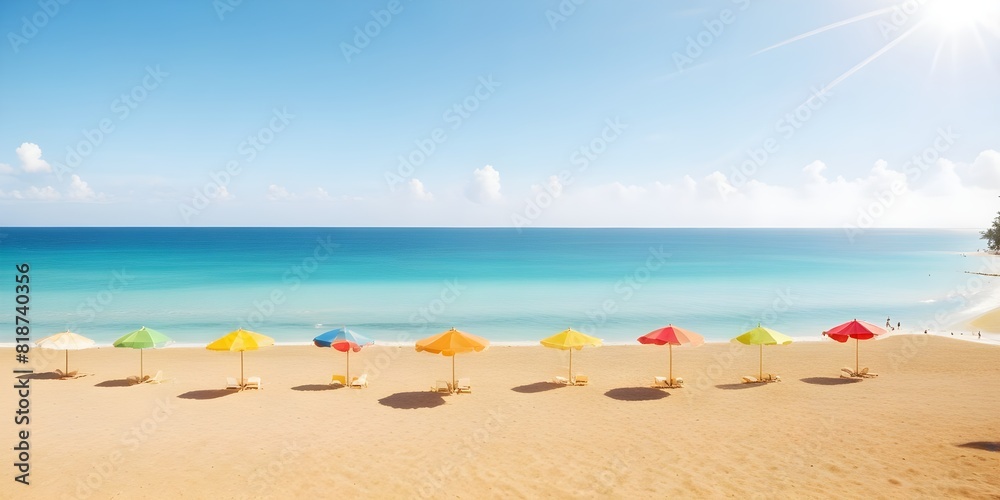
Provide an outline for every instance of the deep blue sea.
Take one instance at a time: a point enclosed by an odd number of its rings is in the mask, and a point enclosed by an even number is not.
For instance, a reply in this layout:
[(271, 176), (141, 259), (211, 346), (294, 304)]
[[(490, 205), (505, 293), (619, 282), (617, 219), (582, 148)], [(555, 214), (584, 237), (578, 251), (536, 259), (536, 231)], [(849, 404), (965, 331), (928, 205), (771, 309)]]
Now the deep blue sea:
[(701, 333), (711, 340), (728, 340), (759, 322), (794, 337), (816, 337), (825, 329), (856, 317), (884, 325), (887, 316), (907, 329), (920, 330), (938, 314), (956, 315), (982, 297), (956, 297), (985, 258), (973, 254), (982, 244), (976, 231), (920, 230), (870, 230), (851, 239), (840, 229), (538, 229), (332, 228), (0, 228), (0, 259), (6, 284), (0, 286), (0, 323), (13, 324), (15, 264), (30, 263), (31, 322), (34, 339), (69, 328), (105, 344), (145, 324), (185, 344), (204, 344), (241, 325), (287, 343), (306, 342), (325, 330), (344, 325), (384, 342), (410, 341), (454, 327), (500, 342), (536, 341), (570, 326), (612, 342), (627, 342), (669, 322)]

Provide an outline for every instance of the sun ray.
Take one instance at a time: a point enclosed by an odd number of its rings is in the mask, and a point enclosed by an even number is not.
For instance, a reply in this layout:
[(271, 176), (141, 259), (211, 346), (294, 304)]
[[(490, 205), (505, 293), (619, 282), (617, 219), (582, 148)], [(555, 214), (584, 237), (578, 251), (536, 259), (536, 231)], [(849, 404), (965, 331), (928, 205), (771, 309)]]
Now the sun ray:
[(833, 80), (822, 88), (822, 93), (832, 89), (861, 69), (897, 45), (906, 38), (923, 25), (924, 21), (921, 21), (888, 43), (880, 49)]
[(893, 11), (893, 7), (888, 7), (863, 14), (827, 25), (791, 38), (753, 53), (752, 56), (757, 55), (796, 41), (801, 40), (826, 31), (849, 24)]

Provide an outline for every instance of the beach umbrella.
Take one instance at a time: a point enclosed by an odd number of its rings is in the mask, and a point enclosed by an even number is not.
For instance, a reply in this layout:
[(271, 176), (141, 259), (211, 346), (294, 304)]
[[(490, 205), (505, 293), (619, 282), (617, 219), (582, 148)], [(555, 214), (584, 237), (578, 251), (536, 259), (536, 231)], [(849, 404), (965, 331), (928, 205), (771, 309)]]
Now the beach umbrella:
[(733, 339), (735, 341), (748, 345), (760, 345), (760, 357), (759, 378), (762, 379), (762, 350), (764, 345), (786, 345), (792, 343), (793, 339), (786, 335), (759, 325), (757, 327), (746, 332)]
[(419, 340), (415, 344), (416, 352), (427, 352), (452, 357), (452, 388), (456, 387), (455, 366), (455, 354), (471, 352), (480, 352), (489, 347), (489, 340), (458, 330), (453, 327), (448, 331)]
[(223, 351), (239, 351), (241, 355), (241, 367), (240, 384), (243, 385), (244, 375), (244, 368), (243, 353), (247, 350), (256, 350), (260, 347), (274, 345), (274, 339), (270, 337), (240, 328), (229, 333), (207, 345), (206, 348), (210, 350)]
[(834, 327), (822, 333), (838, 342), (845, 343), (851, 338), (856, 339), (856, 366), (855, 373), (859, 373), (859, 340), (867, 340), (886, 333), (884, 329), (873, 324), (855, 319)]
[(173, 342), (173, 340), (157, 331), (144, 326), (139, 329), (129, 333), (114, 341), (113, 346), (117, 348), (131, 348), (140, 350), (140, 381), (143, 376), (143, 362), (142, 349), (157, 348), (163, 347)]
[(579, 350), (588, 345), (596, 347), (602, 345), (602, 340), (582, 333), (571, 328), (569, 328), (549, 337), (541, 340), (540, 342), (543, 346), (563, 350), (569, 350), (570, 355), (569, 366), (569, 380), (572, 380), (572, 356), (573, 350)]
[(669, 345), (669, 362), (670, 366), (669, 371), (669, 379), (673, 384), (672, 369), (672, 347), (675, 345), (690, 344), (693, 348), (704, 344), (704, 338), (698, 334), (669, 324), (667, 327), (660, 328), (649, 333), (637, 339), (641, 344), (665, 345)]
[(68, 365), (68, 350), (80, 350), (90, 348), (96, 344), (93, 340), (69, 331), (64, 331), (44, 338), (39, 340), (35, 343), (36, 347), (50, 349), (65, 350), (65, 373), (69, 374)]
[(347, 353), (346, 378), (347, 383), (350, 383), (349, 365), (350, 351), (358, 352), (365, 346), (375, 344), (373, 340), (357, 333), (349, 329), (345, 326), (321, 334), (313, 339), (313, 343), (318, 347), (331, 347), (339, 351)]

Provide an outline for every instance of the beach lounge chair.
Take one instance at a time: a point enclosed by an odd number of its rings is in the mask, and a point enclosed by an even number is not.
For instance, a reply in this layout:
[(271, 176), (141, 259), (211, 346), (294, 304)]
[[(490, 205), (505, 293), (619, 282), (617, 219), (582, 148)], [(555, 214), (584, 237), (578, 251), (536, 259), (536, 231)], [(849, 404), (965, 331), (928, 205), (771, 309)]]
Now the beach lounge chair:
[(226, 389), (228, 390), (233, 389), (238, 390), (242, 390), (243, 387), (239, 384), (237, 382), (236, 378), (232, 377), (227, 377), (227, 384)]
[(457, 384), (456, 391), (458, 393), (472, 393), (471, 384), (471, 378), (462, 378), (457, 380)]
[(340, 375), (334, 374), (331, 379), (330, 385), (337, 386), (346, 386), (346, 378), (344, 375)]
[(854, 378), (858, 376), (852, 369), (845, 367), (841, 369), (841, 373), (842, 372), (840, 376), (843, 378)]
[(54, 372), (62, 379), (73, 378), (77, 378), (84, 375), (78, 375), (78, 371), (76, 370), (71, 371), (67, 372), (63, 372), (62, 370), (57, 368)]
[(559, 376), (555, 376), (553, 379), (553, 383), (562, 384), (568, 384), (571, 382), (565, 377)]
[(760, 379), (759, 381), (756, 377), (748, 376), (743, 376), (742, 378), (742, 382), (745, 383), (758, 383), (762, 381)]
[(865, 378), (871, 378), (879, 376), (877, 375), (879, 374), (870, 372), (868, 367), (866, 367), (861, 369), (861, 370), (858, 374), (858, 376)]
[(580, 374), (577, 374), (575, 378), (574, 379), (574, 385), (581, 386), (587, 385), (589, 384), (589, 380), (588, 376)]
[(683, 387), (683, 379), (679, 378), (675, 378), (671, 380), (667, 378), (669, 377), (659, 376), (654, 377), (654, 382), (653, 387), (662, 388), (679, 388)]
[(164, 381), (163, 373), (162, 370), (157, 372), (154, 376), (145, 380), (146, 383), (153, 383), (158, 384)]
[(260, 377), (249, 377), (246, 382), (244, 389), (249, 389), (251, 388), (261, 390), (262, 388), (262, 382)]
[(780, 376), (773, 374), (763, 374), (762, 379), (759, 381), (764, 382), (780, 382), (781, 380)]
[(439, 393), (451, 393), (452, 391), (451, 383), (443, 380), (436, 381), (436, 385), (431, 387), (431, 391)]
[(130, 385), (135, 385), (141, 383), (141, 380), (139, 376), (130, 376), (126, 378), (127, 383)]
[(367, 376), (367, 372), (358, 377), (354, 377), (350, 385), (353, 388), (359, 388), (368, 387)]

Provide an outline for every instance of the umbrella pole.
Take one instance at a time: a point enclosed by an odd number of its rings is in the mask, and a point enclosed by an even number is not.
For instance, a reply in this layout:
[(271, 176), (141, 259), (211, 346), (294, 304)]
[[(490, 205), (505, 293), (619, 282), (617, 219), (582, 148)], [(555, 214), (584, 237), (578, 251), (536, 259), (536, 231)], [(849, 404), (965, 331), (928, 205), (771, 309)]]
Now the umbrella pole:
[(569, 370), (568, 376), (568, 380), (572, 383), (575, 383), (572, 374), (572, 354), (573, 350), (571, 347), (570, 351)]
[(347, 351), (346, 373), (345, 378), (349, 383), (350, 381), (350, 373), (349, 375), (350, 370), (349, 368), (350, 364), (349, 360), (350, 354), (350, 346)]
[(143, 349), (140, 348), (140, 380), (142, 379), (143, 375)]
[(65, 353), (65, 372), (63, 373), (67, 373), (69, 372), (68, 367), (68, 350), (66, 350)]
[(762, 354), (763, 344), (760, 344), (760, 350), (759, 359), (760, 357), (759, 364), (759, 380), (763, 380), (762, 373)]
[(856, 368), (855, 373), (859, 373), (859, 339), (856, 338)]
[(669, 348), (669, 361), (670, 359), (669, 368), (669, 380), (671, 385), (673, 385), (672, 368), (672, 344), (668, 344)]
[(240, 351), (241, 353), (241, 369), (240, 386), (244, 385), (245, 381), (244, 376), (244, 351)]
[(457, 386), (455, 375), (455, 360), (456, 354), (453, 354), (452, 357), (453, 362), (452, 365), (452, 387), (454, 391)]

